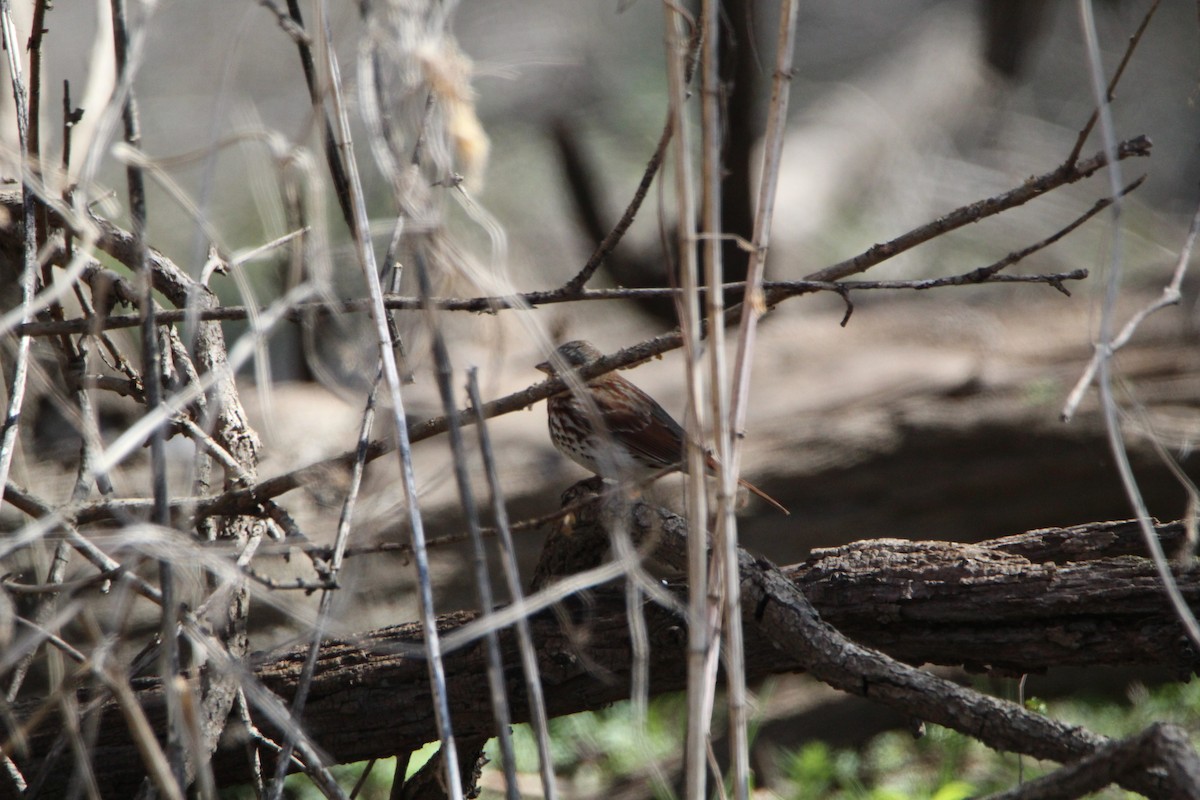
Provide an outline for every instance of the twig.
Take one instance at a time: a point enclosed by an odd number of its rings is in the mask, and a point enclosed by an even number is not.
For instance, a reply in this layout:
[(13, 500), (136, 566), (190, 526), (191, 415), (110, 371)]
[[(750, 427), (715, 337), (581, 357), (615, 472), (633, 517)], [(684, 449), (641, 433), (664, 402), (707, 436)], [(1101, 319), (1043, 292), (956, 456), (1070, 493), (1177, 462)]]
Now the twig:
[[(1015, 275), (999, 274), (979, 275), (971, 273), (940, 278), (919, 279), (908, 281), (842, 281), (831, 283), (772, 281), (764, 282), (763, 287), (769, 297), (773, 300), (777, 292), (789, 292), (809, 286), (815, 286), (842, 294), (848, 291), (875, 290), (894, 290), (907, 289), (919, 291), (945, 287), (974, 285), (986, 283), (1017, 283), (1048, 284), (1062, 292), (1060, 284), (1066, 281), (1077, 281), (1086, 279), (1090, 274), (1087, 269), (1076, 269), (1069, 272), (1038, 275)], [(977, 272), (991, 269), (986, 267)]]
[(412, 753), (406, 750), (395, 755), (395, 764), (394, 768), (391, 788), (389, 792), (389, 800), (404, 800), (404, 786), (407, 775)]
[[(1114, 202), (1112, 206), (1113, 225), (1110, 268), (1101, 316), (1097, 350), (1100, 355), (1098, 376), (1101, 405), (1110, 447), (1127, 496), (1136, 515), (1149, 551), (1161, 579), (1163, 588), (1185, 632), (1195, 647), (1200, 648), (1200, 626), (1179, 589), (1161, 547), (1153, 533), (1153, 526), (1125, 448), (1115, 399), (1112, 390), (1112, 326), (1120, 280), (1123, 251), (1123, 231), (1120, 218), (1121, 204), (1119, 196), (1120, 171), (1115, 165), (1109, 176)], [(1115, 129), (1108, 100), (1103, 87), (1099, 48), (1091, 0), (1079, 0), (1080, 21), (1083, 31), (1093, 94), (1098, 106), (1101, 131), (1106, 153), (1113, 153), (1117, 147)], [(1182, 267), (1177, 267), (1176, 276), (1182, 281)], [(1195, 240), (1190, 231), (1188, 239)]]
[[(535, 646), (527, 617), (522, 617), (515, 624), (528, 697), (530, 724), (538, 749), (539, 771), (546, 800), (555, 800), (557, 793), (550, 742), (547, 711)], [(483, 464), (491, 495), (492, 511), (501, 546), (502, 560), (509, 595), (515, 603), (523, 601), (523, 592), (514, 543), (493, 449), (485, 420), (477, 414), (475, 421)], [(477, 370), (471, 367), (467, 372), (467, 388), (471, 408), (477, 412), (483, 405), (479, 392)]]
[(304, 591), (307, 595), (317, 591), (340, 588), (328, 579), (306, 580), (299, 577), (286, 580), (277, 579), (260, 573), (251, 567), (245, 566), (240, 569), (246, 577), (264, 587), (273, 591)]
[[(21, 58), (9, 2), (5, 0), (0, 5), (0, 28), (7, 57), (17, 121), (22, 185), (22, 215), (21, 220), (23, 265), (21, 276), (22, 312), (24, 322), (32, 319), (32, 305), (37, 283), (37, 225), (33, 183), (39, 170), (35, 162), (38, 152), (38, 123), (30, 118), (31, 110), (36, 111), (40, 71), (41, 43), (45, 4), (41, 1), (34, 6), (34, 30), (30, 37), (32, 96), (27, 95), (23, 82)], [(18, 440), (19, 425), (26, 388), (30, 356), (30, 341), (28, 336), (19, 336), (8, 405), (0, 438), (0, 485), (6, 484)], [(16, 697), (37, 651), (32, 650), (15, 666), (6, 696), (9, 702)], [(61, 583), (69, 551), (60, 543), (47, 579), (48, 584)], [(54, 607), (44, 602), (36, 609), (35, 618), (41, 624)]]
[[(425, 316), (432, 342), (435, 378), (444, 413), (448, 420), (448, 435), (460, 505), (472, 545), (476, 590), (481, 609), (485, 614), (493, 608), (494, 602), (478, 511), (467, 470), (468, 457), (456, 408), (456, 402), (452, 384), (452, 366), (449, 352), (436, 310), (427, 304)], [(510, 800), (520, 800), (510, 725), (511, 715), (509, 709), (503, 662), (497, 633), (493, 628), (485, 636), (487, 676), (492, 709), (496, 725), (502, 767), (506, 781), (506, 797)], [(432, 294), (429, 262), (419, 242), (415, 248), (413, 256), (419, 291), (425, 299)]]
[(262, 798), (264, 794), (264, 784), (258, 743), (266, 739), (257, 730), (252, 721), (249, 707), (244, 690), (240, 685), (237, 690), (234, 705), (234, 710), (247, 735), (245, 744), (247, 759), (250, 767), (251, 779), (251, 784), (255, 792), (255, 798)]
[[(940, 235), (1023, 204), (1049, 191), (1087, 178), (1106, 166), (1127, 158), (1150, 156), (1151, 142), (1144, 135), (1119, 143), (1115, 149), (1115, 157), (1110, 160), (1107, 151), (1101, 151), (1082, 161), (1062, 164), (1053, 171), (1031, 178), (1018, 187), (1003, 193), (959, 208), (931, 222), (884, 243), (875, 245), (863, 253), (805, 276), (807, 280), (837, 281), (865, 270)], [(1119, 185), (1113, 193), (1119, 192)]]
[(184, 800), (175, 768), (164, 754), (155, 736), (154, 731), (136, 697), (122, 676), (111, 675), (102, 670), (96, 670), (106, 686), (112, 693), (132, 734), (148, 773), (158, 791), (168, 800)]
[[(34, 4), (29, 38), (26, 48), (29, 54), (29, 67), (28, 136), (28, 151), (31, 176), (37, 182), (41, 182), (43, 177), (40, 129), (43, 55), (42, 44), (46, 28), (45, 20), (46, 12), (52, 8), (50, 0), (37, 0)], [(45, 242), (47, 235), (47, 222), (45, 212), (39, 208), (37, 215), (35, 240), (39, 248)]]
[(382, 379), (382, 365), (380, 365), (368, 395), (362, 417), (355, 461), (348, 490), (340, 512), (335, 541), (320, 600), (316, 623), (313, 628), (308, 652), (293, 699), (291, 711), (294, 723), (289, 729), (277, 761), (273, 780), (272, 797), (280, 796), (296, 741), (295, 733), (302, 724), (303, 714), (332, 601), (350, 532), (355, 505), (361, 485), (365, 464), (365, 455), (375, 416), (378, 387)]
[(217, 800), (216, 783), (210, 758), (199, 758), (198, 754), (207, 753), (202, 727), (203, 723), (201, 709), (198, 699), (199, 680), (197, 676), (188, 677), (178, 675), (173, 678), (178, 684), (177, 691), (181, 699), (181, 717), (184, 739), (188, 753), (193, 754), (194, 768), (194, 782), (191, 792), (202, 800)]
[[(32, 320), (37, 278), (37, 253), (34, 190), (28, 182), (31, 174), (29, 132), (28, 101), (24, 85), (20, 52), (9, 0), (0, 0), (0, 28), (8, 61), (12, 94), (16, 113), (20, 153), (22, 211), (21, 220), (23, 265), (21, 275), (21, 320), (26, 323)], [(30, 356), (30, 337), (21, 335), (18, 341), (8, 402), (0, 436), (0, 485), (6, 484), (17, 444), (20, 418), (24, 399)]]
[(1129, 342), (1142, 322), (1158, 310), (1182, 302), (1181, 285), (1193, 252), (1200, 229), (1200, 204), (1198, 204), (1170, 281), (1157, 299), (1141, 309), (1130, 318), (1120, 332), (1109, 342), (1104, 352), (1098, 343), (1087, 367), (1068, 396), (1061, 414), (1062, 421), (1069, 422), (1076, 412), (1086, 391), (1094, 381), (1102, 359), (1111, 357)]
[[(131, 265), (140, 282), (142, 323), (141, 328), (142, 374), (146, 408), (149, 415), (156, 414), (162, 402), (162, 392), (152, 270), (147, 258), (149, 248), (145, 240), (147, 217), (146, 197), (142, 167), (132, 159), (126, 167), (134, 261)], [(183, 739), (181, 698), (174, 678), (181, 670), (176, 632), (178, 624), (174, 566), (168, 558), (159, 560), (159, 583), (163, 598), (159, 634), (161, 645), (160, 666), (168, 715), (167, 754), (176, 791), (188, 784), (188, 769)], [(130, 57), (130, 37), (124, 0), (110, 0), (115, 59), (119, 81), (126, 86), (122, 111), (125, 143), (136, 152), (142, 147), (138, 105), (133, 86), (134, 65)], [(162, 425), (155, 425), (149, 434), (149, 443), (154, 504), (152, 519), (157, 525), (168, 526), (170, 514), (164, 429)]]
[[(705, 285), (705, 320), (710, 340), (707, 353), (709, 404), (708, 424), (704, 430), (703, 446), (711, 449), (716, 461), (717, 490), (713, 499), (714, 546), (708, 567), (708, 632), (710, 646), (706, 653), (706, 713), (710, 721), (715, 698), (717, 665), (723, 650), (725, 658), (731, 779), (737, 800), (749, 800), (749, 749), (746, 710), (745, 653), (737, 586), (730, 583), (728, 565), (731, 552), (736, 563), (737, 522), (735, 517), (736, 465), (732, 460), (733, 447), (724, 324), (726, 301), (721, 286), (724, 280), (722, 209), (722, 179), (727, 169), (722, 157), (726, 146), (725, 101), (720, 72), (721, 4), (718, 0), (703, 0), (700, 27), (703, 31), (701, 86), (702, 248)], [(704, 743), (704, 756), (715, 783), (719, 800), (727, 800), (722, 774), (716, 769), (710, 728)], [(688, 750), (687, 772), (702, 769), (699, 751)], [(734, 84), (733, 91), (740, 96), (753, 91), (753, 84)]]
[[(362, 473), (366, 466), (366, 448), (370, 441), (380, 383), (383, 379), (383, 366), (381, 362), (368, 392), (359, 432), (359, 442), (355, 452), (354, 469), (350, 471), (350, 485), (342, 504), (342, 510), (337, 520), (337, 533), (330, 557), (330, 564), (324, 576), (320, 605), (317, 611), (317, 624), (313, 626), (312, 637), (292, 702), (292, 715), (298, 723), (304, 717), (304, 707), (312, 682), (313, 671), (316, 667), (320, 643), (325, 633), (325, 625), (337, 585), (337, 579), (340, 574), (356, 503), (362, 483)], [(294, 727), (290, 729), (276, 760), (274, 781), (276, 787), (282, 787), (295, 745)]]
[[(1058, 187), (1085, 179), (1109, 163), (1102, 152), (1073, 165), (1065, 164), (1053, 171), (1031, 179), (1010, 191), (961, 207), (938, 219), (858, 255), (808, 275), (807, 280), (827, 285), (863, 271), (941, 234), (1025, 203)], [(436, 298), (438, 307), (448, 310), (492, 312), (508, 308), (518, 308), (583, 299), (618, 299), (661, 296), (679, 289), (603, 290), (580, 290), (574, 293), (561, 288), (552, 291), (532, 292), (512, 297), (456, 298)], [(101, 229), (100, 246), (111, 255), (128, 263), (131, 236), (105, 220), (92, 219)], [(18, 330), (38, 335), (85, 332), (88, 328), (82, 320), (59, 323), (25, 323)], [(301, 314), (328, 307), (330, 313), (366, 310), (370, 305), (369, 299), (330, 305), (315, 305), (290, 312), (289, 319), (302, 320)], [(1117, 159), (1149, 156), (1151, 144), (1144, 136), (1120, 143), (1117, 149)], [(196, 318), (208, 320), (245, 319), (249, 312), (243, 307), (203, 309)], [(151, 259), (162, 271), (160, 280), (176, 280), (170, 275), (183, 275), (181, 271), (157, 252), (151, 252)], [(414, 309), (422, 307), (420, 299), (388, 297), (385, 305), (392, 309)], [(138, 317), (113, 317), (100, 327), (127, 327), (137, 324)], [(160, 312), (164, 322), (176, 322), (185, 318), (184, 312)], [(55, 212), (51, 221), (75, 231), (70, 220)], [(10, 207), (16, 204), (15, 196), (0, 196), (0, 203)], [(741, 284), (728, 284), (727, 290), (737, 289)]]
[(353, 209), (350, 194), (351, 189), (347, 163), (343, 161), (334, 129), (334, 123), (324, 109), (324, 101), (317, 80), (315, 64), (312, 52), (310, 36), (304, 35), (304, 24), (299, 0), (287, 0), (288, 11), (292, 24), (288, 25), (274, 4), (263, 4), (276, 14), (282, 28), (293, 40), (297, 47), (314, 113), (323, 123), (325, 153), (339, 206), (348, 227), (353, 231)]
[[(1130, 38), (1122, 58), (1108, 85), (1105, 95), (1105, 103), (1112, 102), (1114, 91), (1122, 76), (1124, 71), (1159, 5), (1161, 0), (1154, 0), (1136, 31)], [(1084, 144), (1099, 117), (1100, 109), (1099, 104), (1092, 112), (1088, 120), (1080, 131), (1073, 147), (1065, 163), (1074, 163), (1078, 158)]]
[[(674, 130), (674, 120), (669, 115), (654, 151), (647, 165), (631, 200), (619, 220), (598, 245), (578, 273), (559, 289), (571, 295), (581, 291), (607, 256), (613, 251), (635, 219), (654, 179), (660, 169)], [(696, 25), (687, 49), (691, 55), (686, 70), (685, 83), (690, 83), (695, 61), (695, 57), (700, 45), (702, 29)]]
[[(271, 11), (276, 17), (278, 23), (283, 31), (289, 35), (298, 46), (305, 47), (311, 47), (312, 41), (302, 25), (302, 21), (289, 15), (288, 11), (279, 6), (275, 0), (259, 0), (259, 4)], [(311, 54), (308, 58), (311, 62)]]
[(686, 513), (690, 530), (687, 569), (689, 584), (688, 602), (687, 731), (685, 746), (685, 785), (687, 798), (702, 798), (707, 795), (705, 754), (711, 728), (712, 695), (715, 689), (708, 676), (711, 653), (719, 647), (719, 636), (715, 634), (709, 616), (706, 533), (707, 506), (704, 453), (701, 441), (707, 426), (704, 398), (704, 375), (699, 368), (702, 321), (696, 284), (695, 220), (690, 145), (685, 108), (684, 50), (680, 33), (685, 12), (669, 3), (663, 5), (670, 124), (675, 132), (673, 171), (676, 215), (674, 236), (679, 263), (676, 272), (682, 292), (676, 303), (685, 352), (686, 414), (685, 460), (687, 467)]
[[(848, 287), (856, 290), (921, 290), (940, 287), (1009, 282), (1044, 283), (1052, 284), (1086, 275), (1086, 271), (1076, 271), (1044, 275), (975, 277), (970, 273), (949, 278), (863, 282), (807, 280), (785, 281), (764, 281), (762, 285), (773, 306), (784, 299), (820, 291), (841, 293)], [(644, 288), (585, 289), (577, 295), (568, 296), (557, 292), (537, 291), (513, 295), (466, 298), (431, 298), (429, 302), (446, 311), (482, 312), (491, 313), (503, 310), (529, 310), (544, 305), (578, 302), (631, 300), (680, 296), (681, 288)], [(15, 332), (33, 337), (129, 328), (141, 324), (138, 315), (113, 314), (57, 321), (35, 321), (15, 325)], [(296, 322), (310, 320), (313, 313), (331, 315), (369, 311), (370, 299), (358, 299), (336, 302), (298, 302), (282, 312), (281, 318)], [(198, 321), (240, 321), (265, 312), (266, 307), (251, 309), (237, 305), (215, 307), (195, 313)], [(423, 304), (419, 298), (410, 296), (386, 295), (383, 303), (388, 310), (419, 310)], [(186, 310), (160, 310), (156, 315), (157, 324), (165, 326), (185, 320)], [(745, 282), (731, 282), (722, 285), (724, 293), (735, 294), (745, 290)], [(696, 287), (702, 297), (707, 294), (708, 287)]]
[[(71, 545), (103, 574), (112, 574), (129, 581), (137, 592), (153, 602), (161, 604), (162, 600), (160, 592), (139, 576), (111, 558), (79, 533), (73, 525), (59, 520)], [(4, 498), (17, 508), (36, 519), (52, 518), (56, 513), (49, 505), (10, 483), (5, 487)]]
[(641, 179), (630, 202), (617, 222), (596, 247), (580, 271), (561, 287), (563, 291), (574, 293), (581, 291), (603, 262), (613, 251), (635, 219), (661, 165), (673, 133), (672, 123), (669, 119), (664, 127), (655, 150), (646, 166)]
[[(45, 586), (49, 588), (54, 595), (61, 590), (70, 554), (70, 546), (63, 540), (55, 549), (51, 565), (48, 571)], [(12, 675), (5, 698), (9, 704), (15, 700), (26, 676), (36, 656), (37, 649), (33, 647), (12, 670)], [(55, 604), (47, 598), (39, 598), (34, 614), (34, 620), (29, 624), (40, 626), (46, 623), (55, 610)]]
[(372, 758), (367, 761), (360, 775), (354, 785), (349, 795), (349, 800), (356, 800), (359, 794), (366, 784), (378, 760), (377, 758)]
[[(403, 487), (408, 510), (408, 520), (418, 577), (418, 603), (425, 634), (425, 645), (439, 738), (442, 742), (441, 754), (444, 761), (447, 794), (452, 797), (461, 797), (462, 789), (453, 729), (450, 720), (445, 674), (436, 622), (424, 529), (419, 504), (408, 429), (399, 374), (389, 333), (378, 270), (371, 244), (369, 223), (350, 133), (349, 119), (343, 102), (339, 68), (326, 7), (323, 2), (318, 4), (321, 15), (321, 29), (331, 82), (331, 96), (340, 144), (343, 148), (352, 220), (351, 228), (360, 267), (363, 271), (372, 300), (372, 317), (391, 401)], [(289, 0), (290, 8), (297, 0)]]
[[(1055, 243), (1077, 229), (1100, 212), (1113, 204), (1114, 200), (1110, 197), (1104, 197), (1094, 203), (1093, 206), (1070, 223), (1053, 234), (1037, 242), (1019, 250), (1011, 252), (1004, 257), (989, 265), (952, 278), (949, 282), (938, 285), (964, 285), (982, 283), (1002, 270)], [(1146, 179), (1143, 175), (1120, 191), (1118, 197), (1123, 197), (1141, 186)], [(917, 286), (916, 288), (935, 288), (931, 286)]]
[[(72, 693), (64, 693), (59, 702), (66, 736), (74, 758), (77, 772), (73, 779), (73, 784), (81, 786), (89, 798), (100, 797), (100, 791), (91, 760), (91, 747), (95, 740), (97, 714), (91, 716), (91, 723), (86, 730), (81, 729), (80, 721), (85, 718), (79, 707), (78, 699)], [(37, 796), (35, 791), (29, 796)]]
[[(40, 637), (77, 663), (84, 663), (88, 660), (86, 656), (76, 648), (56, 634), (44, 627), (42, 623), (27, 619), (21, 616), (15, 616), (16, 621), (32, 630)], [(55, 591), (61, 591), (63, 587), (62, 583), (51, 585)], [(11, 590), (14, 586), (6, 581), (5, 588)], [(13, 703), (14, 697), (8, 697), (6, 702)]]
[[(747, 270), (747, 293), (743, 300), (730, 404), (726, 410), (727, 465), (722, 472), (723, 488), (729, 498), (724, 509), (720, 558), (727, 597), (725, 621), (732, 645), (727, 668), (729, 675), (730, 738), (737, 770), (737, 800), (748, 798), (748, 725), (745, 692), (741, 598), (739, 591), (736, 524), (732, 499), (735, 495), (749, 399), (750, 383), (758, 321), (765, 309), (762, 286), (773, 221), (792, 75), (799, 3), (795, 0), (785, 0), (780, 5), (774, 70), (760, 174), (759, 193), (755, 207), (754, 229)], [(714, 317), (709, 324), (718, 325)]]
[[(129, 194), (133, 259), (129, 265), (139, 277), (141, 293), (140, 299), (142, 324), (143, 388), (148, 413), (154, 413), (162, 401), (153, 281), (145, 238), (147, 215), (145, 190), (142, 169), (134, 160), (125, 168)], [(129, 58), (130, 39), (127, 24), (124, 0), (111, 0), (116, 66), (122, 83), (127, 85), (123, 107), (124, 136), (126, 144), (136, 151), (141, 147), (140, 122), (136, 97), (132, 88), (133, 66)], [(165, 440), (161, 426), (156, 426), (149, 435), (155, 504), (154, 519), (157, 524), (168, 525), (165, 449)]]

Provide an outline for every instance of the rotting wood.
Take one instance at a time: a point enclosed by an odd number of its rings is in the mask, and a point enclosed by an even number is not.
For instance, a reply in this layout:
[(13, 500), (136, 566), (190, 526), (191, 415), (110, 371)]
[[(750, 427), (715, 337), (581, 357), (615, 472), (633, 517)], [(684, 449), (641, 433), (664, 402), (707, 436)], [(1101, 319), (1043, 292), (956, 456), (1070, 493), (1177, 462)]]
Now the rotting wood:
[[(1200, 668), (1200, 658), (1187, 645), (1157, 585), (1150, 562), (1135, 555), (1140, 543), (1134, 523), (1120, 522), (1039, 531), (971, 545), (879, 540), (816, 552), (807, 562), (786, 569), (787, 578), (810, 598), (823, 619), (854, 640), (911, 663), (961, 664), (1008, 674), (1068, 665), (1145, 664), (1168, 665), (1182, 677)], [(369, 631), (352, 639), (329, 639), (322, 647), (304, 719), (306, 729), (333, 762), (349, 762), (417, 747), (434, 737), (425, 665), (418, 655), (419, 625), (405, 624)], [(561, 603), (568, 627), (552, 612), (532, 618), (550, 715), (557, 716), (601, 707), (629, 696), (630, 647), (623, 587), (602, 587)], [(446, 662), (456, 734), (489, 735), (492, 724), (481, 645), (450, 653)], [(662, 607), (643, 607), (651, 643), (651, 692), (660, 693), (683, 688), (684, 621)], [(122, 726), (101, 722), (94, 769), (112, 796), (122, 796), (141, 779), (140, 761)], [(263, 656), (253, 670), (261, 684), (287, 701), (304, 659), (304, 648)], [(752, 626), (747, 629), (748, 674), (753, 678), (795, 670), (798, 662), (776, 649), (762, 631)], [(245, 781), (244, 753), (232, 725), (213, 762), (220, 785)], [(665, 510), (639, 503), (633, 507), (634, 533), (643, 541), (658, 537), (678, 519)], [(510, 672), (509, 689), (517, 722), (525, 710), (514, 638), (505, 630), (500, 638)], [(30, 754), (17, 762), (34, 770), (57, 732), (54, 725), (31, 736)], [(1200, 608), (1200, 572), (1179, 570), (1180, 586), (1195, 608)], [(1168, 552), (1184, 540), (1183, 525), (1171, 522), (1156, 526)], [(140, 695), (153, 723), (162, 724), (158, 691), (147, 687)], [(598, 502), (579, 513), (576, 526), (603, 524), (605, 509)], [(476, 619), (473, 613), (443, 615), (438, 628), (447, 633)], [(272, 727), (260, 718), (256, 722), (269, 735)], [(66, 781), (70, 769), (56, 770)]]

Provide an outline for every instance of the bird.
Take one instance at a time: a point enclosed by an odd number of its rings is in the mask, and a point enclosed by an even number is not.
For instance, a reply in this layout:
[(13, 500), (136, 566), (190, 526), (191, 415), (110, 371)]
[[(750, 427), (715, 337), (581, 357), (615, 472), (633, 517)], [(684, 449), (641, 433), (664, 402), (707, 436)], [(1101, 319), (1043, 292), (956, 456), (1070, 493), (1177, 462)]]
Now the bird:
[[(611, 477), (616, 473), (640, 472), (646, 477), (683, 468), (685, 432), (679, 423), (651, 396), (626, 379), (613, 372), (587, 380), (584, 384), (589, 402), (569, 387), (548, 399), (548, 424), (551, 441), (560, 452), (598, 476)], [(586, 340), (573, 340), (560, 345), (555, 352), (568, 369), (576, 370), (600, 358), (603, 354)], [(739, 479), (738, 483), (785, 514), (790, 514), (789, 510), (765, 492), (747, 481)], [(537, 369), (553, 377), (560, 375), (550, 360), (535, 365)], [(708, 470), (716, 470), (717, 463), (711, 454), (705, 454)]]

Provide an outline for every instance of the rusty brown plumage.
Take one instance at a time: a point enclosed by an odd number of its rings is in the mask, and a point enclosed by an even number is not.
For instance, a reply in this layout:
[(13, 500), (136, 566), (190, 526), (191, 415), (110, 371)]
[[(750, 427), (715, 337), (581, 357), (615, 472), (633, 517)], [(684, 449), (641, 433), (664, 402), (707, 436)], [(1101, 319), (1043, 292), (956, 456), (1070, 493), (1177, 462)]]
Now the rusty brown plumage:
[[(567, 390), (548, 399), (548, 415), (550, 436), (557, 449), (577, 463), (596, 474), (608, 477), (639, 472), (648, 475), (682, 467), (684, 452), (684, 431), (677, 421), (653, 398), (629, 381), (613, 372), (585, 381), (586, 396)], [(602, 353), (586, 341), (576, 340), (558, 346), (557, 353), (567, 368), (577, 369), (601, 357)], [(739, 484), (786, 514), (791, 512), (756, 486), (739, 479)], [(538, 369), (551, 375), (557, 374), (553, 363), (548, 361), (537, 365)], [(706, 458), (710, 469), (715, 469), (715, 462), (710, 454)]]

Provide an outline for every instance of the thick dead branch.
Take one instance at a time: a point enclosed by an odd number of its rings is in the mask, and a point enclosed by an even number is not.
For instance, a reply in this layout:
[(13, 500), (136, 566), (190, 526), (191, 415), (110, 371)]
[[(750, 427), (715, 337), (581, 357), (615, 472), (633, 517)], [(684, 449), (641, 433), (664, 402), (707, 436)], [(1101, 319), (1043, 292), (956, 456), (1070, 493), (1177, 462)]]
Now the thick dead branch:
[(1062, 800), (1084, 796), (1101, 789), (1136, 771), (1159, 767), (1166, 773), (1170, 797), (1189, 800), (1200, 798), (1200, 762), (1184, 730), (1176, 726), (1156, 723), (1137, 735), (1098, 748), (1094, 753), (1045, 776), (991, 797), (986, 800)]
[[(973, 545), (882, 540), (815, 552), (808, 562), (787, 569), (788, 586), (800, 588), (823, 618), (849, 637), (911, 663), (955, 664), (1010, 673), (1070, 665), (1165, 664), (1183, 676), (1200, 668), (1200, 657), (1188, 647), (1155, 579), (1152, 563), (1137, 555), (1141, 545), (1135, 522), (1121, 522), (1039, 531)], [(304, 719), (310, 733), (334, 762), (349, 762), (415, 748), (436, 737), (418, 624), (405, 624), (367, 632), (354, 639), (329, 639), (321, 647)], [(543, 613), (530, 620), (551, 716), (600, 707), (628, 696), (631, 659), (624, 591), (602, 588), (564, 603), (565, 628), (557, 614)], [(494, 727), (487, 687), (484, 648), (481, 643), (448, 654), (446, 665), (454, 730), (463, 737), (492, 736)], [(685, 677), (686, 622), (672, 612), (653, 605), (644, 609), (651, 642), (651, 692), (681, 690)], [(120, 797), (144, 774), (136, 750), (116, 715), (100, 724), (96, 778)], [(747, 674), (752, 678), (799, 669), (801, 662), (776, 648), (760, 623), (747, 627)], [(305, 647), (264, 658), (255, 669), (259, 681), (286, 700), (291, 696), (307, 653)], [(678, 517), (641, 503), (634, 508), (635, 529), (643, 542), (668, 541)], [(243, 747), (229, 734), (215, 756), (214, 769), (221, 785), (249, 780)], [(523, 685), (516, 639), (507, 629), (500, 634), (515, 721), (524, 721)], [(33, 732), (28, 755), (17, 759), (26, 769), (36, 769), (55, 736), (54, 730)], [(1195, 608), (1200, 606), (1200, 572), (1180, 569), (1179, 584)], [(576, 518), (576, 531), (587, 536), (603, 514), (598, 504), (584, 508)], [(140, 695), (152, 724), (162, 723), (161, 695), (151, 687)], [(1157, 527), (1168, 552), (1184, 540), (1183, 525), (1172, 523)], [(443, 615), (438, 628), (446, 634), (478, 618), (476, 613)], [(1090, 752), (1081, 739), (1051, 757), (1078, 757)], [(265, 721), (256, 720), (266, 734), (274, 733)], [(57, 769), (64, 781), (71, 770)]]

